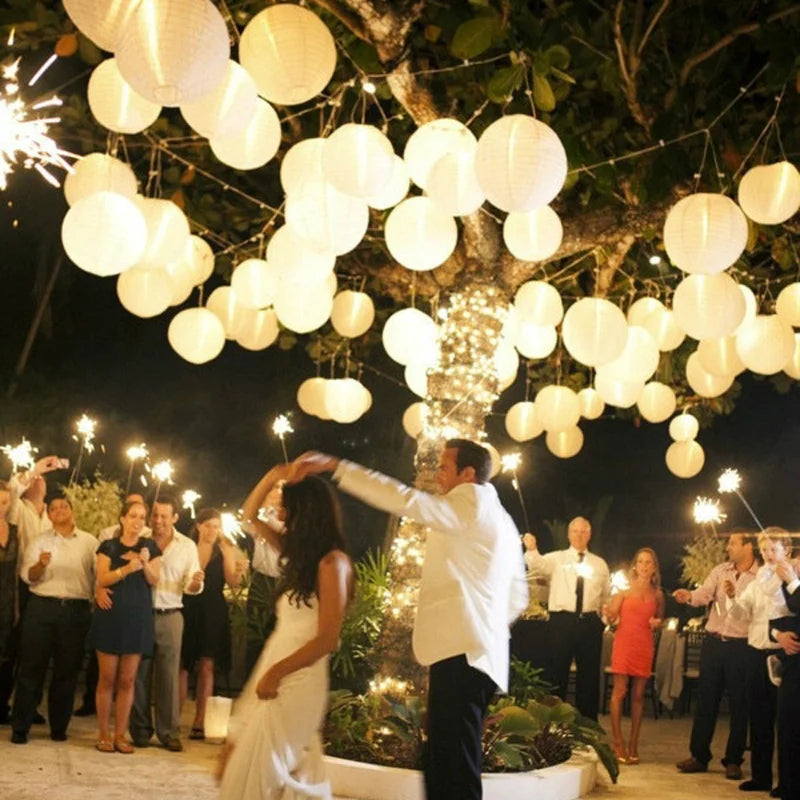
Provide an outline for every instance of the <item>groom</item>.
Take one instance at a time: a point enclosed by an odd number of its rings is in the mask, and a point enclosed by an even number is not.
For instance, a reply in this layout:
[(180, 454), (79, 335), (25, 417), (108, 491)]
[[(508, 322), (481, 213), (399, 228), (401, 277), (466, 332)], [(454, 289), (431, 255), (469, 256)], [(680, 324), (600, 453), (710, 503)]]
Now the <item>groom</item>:
[(296, 460), (296, 481), (310, 473), (333, 472), (333, 479), (342, 490), (383, 511), (413, 519), (431, 528), (427, 543), (413, 636), (413, 650), (420, 664), (430, 665), (425, 782), (427, 800), (481, 800), (482, 721), (495, 690), (507, 691), (509, 667), (509, 626), (527, 606), (528, 592), (517, 529), (488, 480), (491, 463), (488, 450), (466, 439), (451, 439), (444, 444), (436, 479), (441, 495), (436, 496), (412, 488), (382, 474), (326, 454), (309, 452)]

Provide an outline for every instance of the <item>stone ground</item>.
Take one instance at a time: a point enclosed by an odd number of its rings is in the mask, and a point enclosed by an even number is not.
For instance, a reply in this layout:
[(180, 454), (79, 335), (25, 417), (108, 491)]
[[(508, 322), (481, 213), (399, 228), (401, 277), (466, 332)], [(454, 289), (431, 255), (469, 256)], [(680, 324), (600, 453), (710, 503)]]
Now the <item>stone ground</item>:
[[(149, 747), (129, 756), (99, 753), (94, 748), (96, 734), (95, 718), (72, 719), (69, 741), (62, 743), (50, 742), (47, 726), (35, 726), (28, 745), (22, 746), (9, 743), (10, 728), (0, 727), (0, 799), (5, 800), (39, 800), (50, 797), (60, 800), (87, 800), (91, 797), (108, 800), (213, 800), (218, 794), (211, 774), (220, 747), (214, 744), (184, 740), (186, 750), (180, 754), (170, 753), (160, 747)], [(681, 775), (673, 764), (688, 755), (687, 746), (691, 724), (689, 717), (652, 719), (648, 716), (644, 721), (640, 751), (641, 765), (623, 767), (618, 785), (611, 784), (601, 767), (600, 782), (589, 799), (683, 800), (711, 796), (718, 800), (742, 798), (737, 782), (725, 780), (723, 770), (718, 761), (712, 764), (710, 772), (698, 775)], [(712, 750), (718, 754), (722, 751), (727, 725), (723, 717)], [(184, 731), (188, 731), (192, 708), (184, 713)], [(600, 720), (607, 726), (606, 717)]]

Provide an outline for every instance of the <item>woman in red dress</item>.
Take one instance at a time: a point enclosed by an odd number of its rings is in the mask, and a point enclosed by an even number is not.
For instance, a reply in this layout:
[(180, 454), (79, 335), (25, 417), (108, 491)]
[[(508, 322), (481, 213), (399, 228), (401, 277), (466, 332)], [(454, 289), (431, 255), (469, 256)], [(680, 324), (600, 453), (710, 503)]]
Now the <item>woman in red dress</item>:
[[(664, 597), (660, 585), (660, 574), (657, 554), (650, 548), (642, 548), (635, 554), (631, 567), (629, 588), (614, 595), (604, 611), (609, 622), (619, 621), (612, 648), (611, 670), (614, 679), (610, 707), (613, 743), (618, 760), (624, 764), (639, 764), (638, 741), (643, 714), (645, 687), (653, 668), (655, 646), (653, 633), (661, 626), (664, 610)], [(625, 747), (621, 727), (621, 716), (624, 699), (628, 689), (629, 678), (632, 680), (631, 715), (631, 729), (629, 745)]]

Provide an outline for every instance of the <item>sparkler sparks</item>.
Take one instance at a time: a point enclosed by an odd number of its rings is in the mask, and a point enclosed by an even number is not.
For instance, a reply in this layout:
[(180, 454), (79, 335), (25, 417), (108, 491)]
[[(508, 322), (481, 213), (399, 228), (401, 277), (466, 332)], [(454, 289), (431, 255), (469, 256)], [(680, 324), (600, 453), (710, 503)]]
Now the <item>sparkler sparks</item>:
[(728, 468), (723, 471), (718, 480), (718, 491), (721, 493), (725, 493), (738, 492), (741, 485), (741, 477), (737, 470), (732, 468)]
[(163, 460), (153, 465), (150, 471), (155, 480), (159, 483), (171, 483), (174, 470), (170, 460)]
[(517, 475), (517, 470), (520, 466), (522, 462), (522, 455), (518, 452), (512, 452), (501, 456), (502, 471), (511, 473), (512, 479), (512, 487), (516, 490), (522, 509), (526, 532), (530, 530), (530, 526), (526, 508), (521, 488)]
[(615, 594), (621, 591), (625, 591), (630, 588), (630, 583), (627, 574), (625, 570), (620, 569), (612, 573), (610, 577), (611, 594)]
[(241, 524), (236, 515), (231, 512), (221, 512), (222, 533), (231, 543), (236, 544), (238, 539), (244, 538), (245, 533), (242, 531)]
[(697, 497), (693, 506), (693, 517), (695, 522), (701, 525), (706, 524), (717, 524), (722, 522), (727, 515), (719, 509), (719, 501), (704, 497)]
[(287, 434), (294, 432), (294, 431), (287, 414), (282, 414), (276, 417), (272, 425), (272, 432), (280, 439), (283, 454), (285, 462), (288, 463), (289, 461), (288, 455), (285, 443), (285, 438)]
[(129, 469), (126, 486), (126, 496), (129, 492), (134, 468), (136, 461), (144, 461), (148, 455), (148, 448), (143, 442), (137, 446), (135, 445), (130, 447), (126, 450), (126, 454), (131, 462)]
[(183, 508), (190, 510), (191, 518), (194, 519), (196, 515), (195, 503), (203, 496), (191, 488), (182, 493), (182, 500)]
[(513, 453), (509, 453), (501, 456), (502, 471), (509, 472), (515, 473), (521, 463), (521, 454), (517, 452)]
[(34, 456), (39, 451), (24, 436), (22, 440), (18, 445), (14, 446), (9, 444), (1, 447), (0, 448), (12, 463), (12, 472), (15, 473), (19, 471), (32, 468), (35, 462)]
[(95, 429), (97, 424), (96, 420), (93, 420), (84, 413), (76, 422), (77, 435), (73, 435), (73, 439), (81, 442), (82, 448), (88, 453), (92, 453), (94, 449), (94, 443)]

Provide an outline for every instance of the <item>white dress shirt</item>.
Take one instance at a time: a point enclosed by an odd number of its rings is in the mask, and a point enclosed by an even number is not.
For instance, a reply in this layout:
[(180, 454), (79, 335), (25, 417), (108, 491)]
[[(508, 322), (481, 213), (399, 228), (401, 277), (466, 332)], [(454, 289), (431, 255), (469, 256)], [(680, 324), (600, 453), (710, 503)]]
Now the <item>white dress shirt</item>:
[[(32, 593), (41, 597), (88, 600), (92, 598), (94, 589), (95, 555), (97, 540), (90, 534), (75, 528), (69, 536), (64, 536), (52, 530), (46, 532), (35, 539), (28, 548), (22, 565), (21, 576), (24, 581), (29, 584)], [(32, 581), (29, 577), (29, 571), (39, 560), (42, 552), (51, 552), (51, 559), (38, 581)]]
[(492, 484), (461, 483), (445, 495), (435, 496), (405, 485), (382, 474), (342, 460), (333, 475), (340, 488), (377, 508), (399, 516), (406, 516), (432, 528), (428, 533), (413, 635), (413, 649), (418, 661), (425, 666), (463, 653), (471, 666), (487, 674), (502, 691), (507, 691), (509, 664), (509, 626), (527, 606), (528, 592), (517, 528), (500, 502)]
[(198, 591), (189, 592), (188, 588), (194, 574), (200, 570), (198, 551), (195, 542), (188, 537), (173, 529), (171, 541), (162, 552), (162, 560), (158, 584), (152, 588), (153, 608), (162, 610), (173, 609), (179, 609), (183, 607), (182, 597), (184, 593), (189, 594), (200, 594), (203, 590), (202, 582)]
[(584, 581), (583, 602), (582, 609), (584, 613), (594, 612), (599, 614), (610, 595), (609, 569), (605, 560), (587, 551), (581, 563), (577, 549), (571, 547), (567, 549), (553, 552), (542, 555), (536, 550), (525, 551), (525, 564), (533, 574), (547, 576), (550, 580), (548, 607), (549, 612), (565, 611), (576, 612), (576, 591), (579, 572), (583, 572)]
[(13, 475), (9, 482), (9, 486), (11, 493), (11, 506), (9, 512), (9, 522), (17, 526), (19, 555), (18, 563), (21, 572), (27, 550), (31, 543), (43, 533), (52, 530), (52, 524), (47, 514), (46, 508), (44, 504), (41, 513), (37, 512), (33, 503), (21, 496), (29, 487), (24, 477), (26, 473)]
[(738, 617), (731, 614), (725, 584), (729, 580), (734, 583), (736, 596), (740, 595), (755, 578), (760, 568), (756, 560), (748, 570), (740, 572), (732, 562), (728, 561), (715, 566), (702, 584), (692, 591), (689, 604), (694, 607), (710, 606), (709, 617), (704, 629), (708, 632), (718, 634), (725, 638), (746, 638), (748, 634), (748, 619), (743, 615)]

